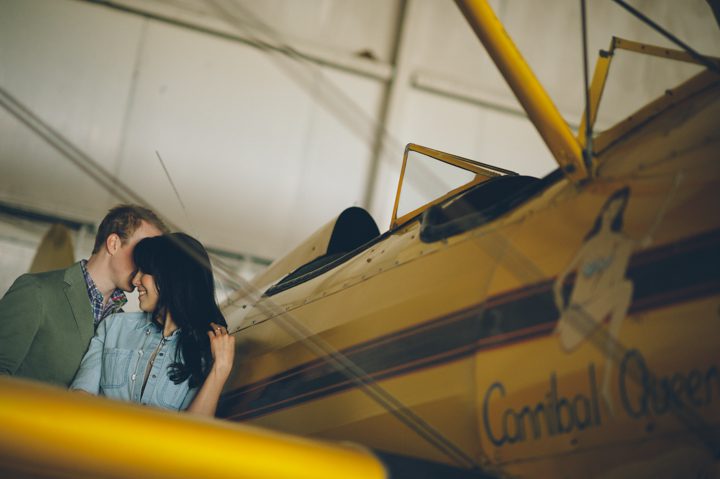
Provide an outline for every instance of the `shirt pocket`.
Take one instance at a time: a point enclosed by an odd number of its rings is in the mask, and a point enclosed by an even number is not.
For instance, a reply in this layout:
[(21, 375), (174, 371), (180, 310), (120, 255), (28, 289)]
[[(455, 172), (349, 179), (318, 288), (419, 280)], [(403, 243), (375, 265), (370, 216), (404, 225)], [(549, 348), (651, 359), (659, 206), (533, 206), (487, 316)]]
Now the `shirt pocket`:
[(162, 379), (157, 396), (158, 403), (162, 408), (175, 410), (179, 410), (183, 404), (185, 397), (188, 392), (188, 380), (181, 382), (183, 383), (176, 384), (166, 376)]
[(133, 353), (133, 350), (111, 348), (104, 350), (103, 357), (102, 372), (100, 380), (100, 384), (103, 389), (111, 389), (123, 387), (127, 385), (130, 373), (129, 369), (130, 359)]

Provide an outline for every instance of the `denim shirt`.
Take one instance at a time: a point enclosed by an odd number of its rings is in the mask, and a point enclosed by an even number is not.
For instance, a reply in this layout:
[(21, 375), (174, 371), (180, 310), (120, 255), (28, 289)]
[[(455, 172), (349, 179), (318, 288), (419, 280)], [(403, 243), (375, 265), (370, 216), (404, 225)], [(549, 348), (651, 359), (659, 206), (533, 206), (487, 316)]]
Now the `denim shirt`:
[[(100, 323), (73, 381), (70, 388), (83, 390), (93, 394), (174, 410), (183, 410), (188, 408), (198, 389), (189, 389), (188, 380), (176, 385), (168, 378), (168, 368), (175, 360), (179, 329), (175, 331), (168, 337), (163, 339), (161, 327), (152, 321), (150, 313), (135, 312), (113, 314)], [(157, 352), (143, 392), (143, 382), (152, 357), (156, 350)]]

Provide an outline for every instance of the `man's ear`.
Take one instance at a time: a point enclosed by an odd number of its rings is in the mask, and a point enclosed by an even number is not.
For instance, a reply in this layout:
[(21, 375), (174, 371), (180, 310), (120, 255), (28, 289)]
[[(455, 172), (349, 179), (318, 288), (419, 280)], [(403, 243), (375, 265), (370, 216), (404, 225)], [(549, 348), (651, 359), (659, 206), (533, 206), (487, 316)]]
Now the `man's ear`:
[(122, 243), (122, 239), (115, 233), (111, 233), (106, 239), (105, 244), (107, 252), (112, 256), (120, 249)]

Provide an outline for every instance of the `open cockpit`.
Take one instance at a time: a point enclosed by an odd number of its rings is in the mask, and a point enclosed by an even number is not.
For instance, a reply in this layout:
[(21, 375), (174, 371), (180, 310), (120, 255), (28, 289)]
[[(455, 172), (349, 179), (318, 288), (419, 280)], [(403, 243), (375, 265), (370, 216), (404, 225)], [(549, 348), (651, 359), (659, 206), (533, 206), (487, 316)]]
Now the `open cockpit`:
[(483, 225), (511, 211), (562, 177), (562, 172), (557, 170), (542, 179), (518, 174), (514, 172), (410, 143), (406, 148), (396, 194), (395, 203), (389, 230), (382, 234), (370, 214), (362, 208), (352, 207), (345, 210), (332, 222), (324, 227), (332, 226), (325, 235), (328, 239), (316, 254), (281, 278), (266, 291), (266, 295), (271, 296), (326, 272), (349, 260), (367, 249), (402, 230), (412, 222), (420, 222), (420, 240), (429, 243), (453, 236)]

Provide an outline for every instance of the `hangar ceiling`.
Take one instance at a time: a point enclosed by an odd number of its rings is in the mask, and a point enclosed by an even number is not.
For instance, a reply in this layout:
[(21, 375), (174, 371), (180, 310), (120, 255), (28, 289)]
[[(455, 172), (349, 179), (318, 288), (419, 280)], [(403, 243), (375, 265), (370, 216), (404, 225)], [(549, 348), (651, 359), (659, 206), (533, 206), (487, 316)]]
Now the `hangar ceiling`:
[[(256, 258), (271, 259), (280, 256), (347, 206), (367, 207), (383, 230), (387, 228), (404, 145), (413, 142), (527, 174), (543, 176), (556, 165), (453, 2), (421, 0), (263, 0), (121, 0), (98, 2), (74, 0), (0, 0), (0, 88), (121, 182), (130, 186), (159, 212), (212, 247)], [(0, 205), (94, 224), (117, 199), (5, 109), (0, 110)], [(492, 6), (568, 122), (576, 126), (583, 109), (579, 1), (494, 0)], [(698, 67), (624, 53), (615, 58), (598, 123), (605, 128), (696, 71)], [(636, 0), (631, 3), (701, 52), (720, 56), (720, 33), (706, 1)], [(589, 2), (590, 55), (608, 46), (612, 35), (662, 45), (671, 44), (608, 0)], [(179, 202), (165, 169), (181, 198)]]

